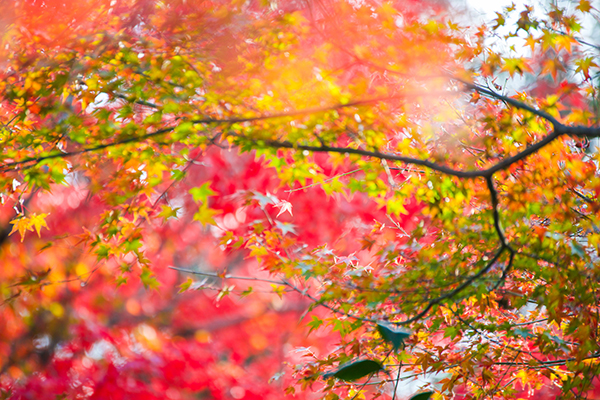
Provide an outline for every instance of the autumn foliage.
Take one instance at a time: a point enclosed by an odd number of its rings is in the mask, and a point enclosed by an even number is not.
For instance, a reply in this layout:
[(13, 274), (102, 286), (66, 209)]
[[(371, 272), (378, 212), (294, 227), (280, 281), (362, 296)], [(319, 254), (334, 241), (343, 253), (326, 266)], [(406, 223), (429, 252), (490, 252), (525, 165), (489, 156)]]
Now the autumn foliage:
[(599, 397), (600, 178), (598, 171), (600, 48), (591, 35), (600, 13), (590, 1), (556, 2), (543, 7), (513, 6), (500, 10), (486, 25), (471, 24), (452, 7), (438, 1), (79, 0), (24, 0), (0, 4), (0, 399), (153, 399), (410, 398), (417, 399)]

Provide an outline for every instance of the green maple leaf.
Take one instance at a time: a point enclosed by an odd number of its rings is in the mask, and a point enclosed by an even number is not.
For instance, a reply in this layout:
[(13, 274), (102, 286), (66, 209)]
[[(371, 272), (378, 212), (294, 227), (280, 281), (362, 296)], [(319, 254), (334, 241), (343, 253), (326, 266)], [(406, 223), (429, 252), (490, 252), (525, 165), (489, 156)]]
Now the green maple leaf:
[(433, 394), (433, 392), (429, 391), (425, 392), (419, 393), (411, 397), (409, 400), (428, 400)]
[(161, 207), (161, 211), (158, 215), (162, 218), (163, 218), (163, 222), (165, 222), (170, 218), (177, 218), (177, 211), (181, 209), (179, 207), (173, 208), (167, 205), (162, 205)]
[(208, 197), (213, 196), (215, 196), (217, 193), (210, 189), (210, 182), (206, 182), (201, 186), (190, 189), (189, 193), (192, 194), (194, 201), (199, 202), (203, 202), (203, 203), (207, 201)]
[(190, 287), (194, 282), (191, 278), (189, 278), (178, 287), (180, 288), (178, 292), (178, 293), (182, 293), (188, 290)]
[(379, 371), (383, 369), (383, 366), (377, 361), (367, 359), (365, 360), (359, 360), (344, 364), (333, 371), (323, 375), (326, 379), (332, 376), (345, 381), (353, 381), (368, 375)]
[(404, 347), (404, 340), (410, 336), (410, 333), (404, 331), (400, 329), (392, 324), (382, 322), (377, 325), (377, 329), (380, 334), (385, 341), (391, 343), (396, 351), (397, 350)]
[(157, 289), (160, 285), (156, 278), (148, 267), (143, 267), (142, 269), (142, 273), (140, 274), (140, 278), (146, 289), (150, 288), (151, 289)]

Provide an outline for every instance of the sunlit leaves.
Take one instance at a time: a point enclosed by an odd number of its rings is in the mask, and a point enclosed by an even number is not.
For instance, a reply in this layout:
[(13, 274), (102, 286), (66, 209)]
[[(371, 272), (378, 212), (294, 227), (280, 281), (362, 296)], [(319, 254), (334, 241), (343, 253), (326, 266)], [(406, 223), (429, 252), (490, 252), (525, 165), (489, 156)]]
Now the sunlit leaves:
[(586, 79), (590, 79), (591, 77), (590, 72), (590, 68), (595, 67), (595, 68), (599, 68), (598, 64), (596, 64), (593, 57), (585, 57), (587, 58), (578, 59), (574, 62), (577, 66), (576, 72), (580, 72), (583, 73), (583, 74)]
[(292, 205), (290, 202), (282, 200), (277, 204), (275, 204), (275, 207), (279, 208), (279, 213), (275, 216), (278, 217), (282, 214), (286, 212), (287, 212), (292, 216), (293, 216), (292, 209)]
[(40, 235), (40, 231), (42, 227), (48, 228), (45, 218), (49, 215), (46, 213), (39, 214), (33, 213), (32, 214), (19, 217), (9, 222), (12, 224), (12, 229), (10, 233), (19, 232), (22, 242), (25, 237), (25, 232), (35, 230), (39, 237)]
[[(209, 2), (73, 2), (89, 8), (84, 19), (51, 0), (37, 10), (45, 15), (56, 5), (56, 17), (37, 20), (26, 12), (11, 23), (0, 96), (3, 221), (21, 238), (5, 239), (3, 279), (17, 286), (3, 285), (0, 292), (14, 308), (10, 339), (25, 338), (15, 354), (0, 344), (0, 353), (28, 376), (10, 375), (24, 388), (38, 375), (49, 382), (64, 371), (65, 390), (77, 390), (72, 377), (92, 385), (96, 397), (108, 397), (87, 370), (107, 381), (114, 375), (144, 388), (165, 387), (170, 398), (194, 393), (215, 397), (268, 397), (256, 374), (272, 376), (290, 352), (281, 350), (300, 343), (306, 356), (289, 364), (300, 386), (287, 391), (301, 396), (312, 387), (324, 399), (389, 393), (389, 379), (383, 378), (361, 389), (352, 382), (386, 369), (392, 377), (401, 363), (414, 376), (429, 372), (443, 373), (441, 396), (454, 392), (466, 397), (519, 397), (511, 382), (520, 382), (532, 391), (561, 386), (583, 391), (596, 355), (598, 211), (597, 154), (581, 133), (595, 125), (598, 68), (594, 45), (581, 27), (595, 9), (585, 0), (565, 8), (555, 3), (540, 11), (525, 5), (507, 6), (488, 26), (463, 26), (438, 2)], [(100, 333), (80, 348), (71, 348), (80, 333), (69, 324), (83, 317)], [(154, 371), (128, 374), (129, 361), (148, 350)], [(51, 347), (26, 349), (46, 337), (61, 356), (37, 363)], [(84, 368), (103, 340), (118, 349)], [(167, 357), (175, 353), (179, 359), (198, 360), (196, 374)], [(311, 329), (313, 335), (285, 336), (291, 326)], [(186, 268), (205, 275), (198, 283), (180, 276)], [(37, 255), (38, 239), (29, 230), (53, 242)], [(66, 327), (62, 337), (50, 329), (57, 318)], [(30, 298), (19, 300), (18, 286), (31, 289)], [(581, 124), (577, 137), (560, 124)], [(113, 327), (135, 344), (114, 338)], [(164, 292), (146, 294), (160, 282)], [(60, 369), (53, 363), (57, 360), (74, 364)], [(124, 295), (105, 284), (116, 281)], [(324, 386), (313, 385), (326, 370)], [(549, 122), (536, 108), (557, 119)], [(502, 256), (490, 263), (500, 245)], [(170, 388), (177, 379), (185, 389)], [(306, 312), (306, 326), (296, 323)], [(263, 393), (248, 393), (259, 385)], [(90, 395), (67, 392), (73, 398)]]
[(523, 58), (504, 58), (504, 65), (501, 69), (509, 73), (512, 78), (516, 74), (522, 75), (526, 72), (533, 72), (531, 68), (528, 64), (528, 61)]

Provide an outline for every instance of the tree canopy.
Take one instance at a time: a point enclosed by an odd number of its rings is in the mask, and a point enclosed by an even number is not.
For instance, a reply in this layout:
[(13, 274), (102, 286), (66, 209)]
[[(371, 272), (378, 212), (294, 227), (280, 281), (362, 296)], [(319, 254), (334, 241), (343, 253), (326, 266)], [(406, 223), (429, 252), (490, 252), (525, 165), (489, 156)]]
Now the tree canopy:
[(600, 226), (600, 180), (596, 139), (600, 134), (600, 45), (593, 40), (600, 13), (589, 0), (506, 6), (489, 22), (477, 25), (444, 1), (305, 0), (22, 0), (0, 4), (0, 321), (0, 394), (1, 398), (166, 399), (279, 399), (286, 395), (310, 399), (410, 398), (427, 399), (594, 397), (600, 393)]

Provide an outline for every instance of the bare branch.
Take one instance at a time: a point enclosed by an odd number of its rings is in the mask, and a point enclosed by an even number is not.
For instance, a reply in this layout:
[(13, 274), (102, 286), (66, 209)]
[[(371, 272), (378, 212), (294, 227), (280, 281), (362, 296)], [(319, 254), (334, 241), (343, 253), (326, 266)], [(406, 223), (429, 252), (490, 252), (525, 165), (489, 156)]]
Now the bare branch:
[(174, 270), (187, 273), (220, 279), (246, 280), (251, 281), (255, 281), (276, 284), (280, 285), (284, 285), (283, 281), (279, 281), (275, 280), (259, 278), (255, 277), (239, 276), (235, 276), (227, 274), (228, 275), (221, 276), (215, 273), (203, 272), (180, 268), (172, 266), (170, 266), (167, 268)]
[(221, 279), (245, 280), (252, 281), (256, 281), (275, 284), (277, 285), (286, 286), (292, 290), (307, 298), (317, 305), (324, 307), (335, 313), (343, 315), (350, 318), (366, 322), (377, 323), (377, 320), (358, 316), (341, 310), (327, 304), (321, 301), (308, 293), (306, 289), (301, 289), (287, 280), (275, 280), (253, 277), (227, 275), (221, 276), (215, 273), (202, 272), (170, 266), (168, 268), (182, 272), (198, 275)]

